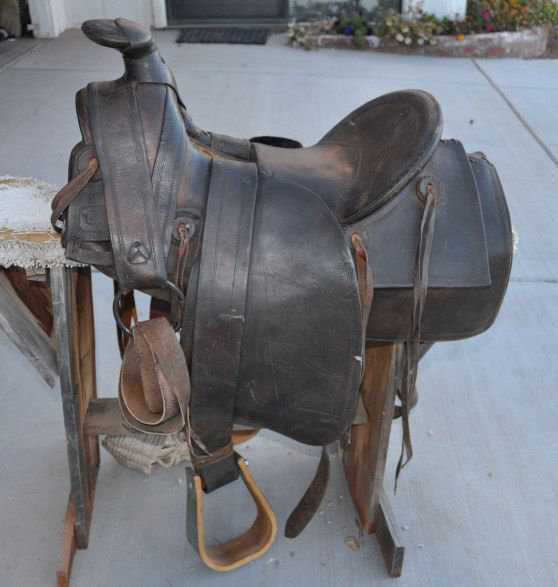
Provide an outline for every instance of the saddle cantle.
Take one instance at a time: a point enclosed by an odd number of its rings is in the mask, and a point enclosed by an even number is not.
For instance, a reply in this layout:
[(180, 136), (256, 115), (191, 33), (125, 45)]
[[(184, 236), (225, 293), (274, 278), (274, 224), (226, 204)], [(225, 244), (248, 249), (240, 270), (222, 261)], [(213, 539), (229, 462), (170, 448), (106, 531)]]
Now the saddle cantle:
[[(496, 317), (509, 277), (512, 253), (510, 220), (497, 172), (482, 154), (467, 155), (459, 142), (441, 140), (442, 116), (436, 99), (418, 89), (393, 92), (365, 104), (345, 118), (311, 148), (282, 137), (239, 139), (201, 130), (193, 123), (178, 93), (174, 77), (159, 54), (151, 32), (128, 20), (85, 22), (81, 30), (94, 42), (121, 51), (126, 71), (117, 81), (91, 83), (76, 94), (76, 106), (82, 138), (70, 154), (69, 181), (53, 201), (53, 225), (61, 232), (69, 259), (93, 265), (116, 281), (115, 316), (127, 340), (120, 393), (124, 416), (131, 426), (161, 432), (186, 423), (194, 469), (188, 473), (188, 537), (206, 564), (216, 570), (229, 570), (256, 558), (271, 545), (277, 528), (273, 512), (230, 442), (233, 422), (268, 428), (305, 443), (323, 446), (339, 439), (352, 422), (363, 372), (364, 344), (376, 341), (406, 341), (406, 369), (400, 391), (405, 453), (408, 460), (412, 453), (407, 423), (422, 343), (464, 338), (484, 331)], [(206, 547), (203, 537), (203, 495), (240, 477), (246, 484), (258, 508), (256, 522), (244, 535), (217, 547)], [(175, 348), (169, 328), (154, 320), (132, 326), (122, 319), (126, 297), (134, 288), (171, 303), (182, 348)], [(288, 521), (287, 534), (293, 537), (304, 527), (323, 495), (328, 468), (325, 450), (312, 486)], [(161, 340), (166, 340), (164, 357), (158, 355)]]

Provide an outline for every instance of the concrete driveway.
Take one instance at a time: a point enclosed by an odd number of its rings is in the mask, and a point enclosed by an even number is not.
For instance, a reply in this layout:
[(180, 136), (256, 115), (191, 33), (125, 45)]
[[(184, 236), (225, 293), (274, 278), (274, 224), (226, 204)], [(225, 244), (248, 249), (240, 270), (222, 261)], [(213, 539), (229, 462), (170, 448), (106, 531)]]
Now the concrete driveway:
[[(422, 363), (419, 377), (420, 401), (412, 417), (415, 457), (403, 474), (392, 502), (407, 552), (401, 579), (388, 579), (375, 538), (360, 535), (339, 460), (334, 458), (332, 480), (322, 509), (299, 539), (291, 541), (281, 536), (265, 557), (227, 576), (218, 575), (203, 567), (185, 540), (185, 469), (157, 470), (149, 479), (119, 466), (103, 451), (89, 550), (78, 552), (74, 565), (74, 586), (282, 585), (538, 585), (558, 585), (558, 357), (558, 61), (478, 60), (433, 58), (327, 50), (304, 52), (273, 43), (267, 46), (176, 45), (171, 31), (157, 34), (163, 55), (175, 72), (182, 96), (198, 126), (237, 136), (280, 134), (311, 144), (351, 110), (378, 95), (401, 88), (419, 88), (432, 92), (442, 104), (445, 120), (444, 137), (461, 139), (468, 151), (483, 150), (498, 168), (520, 241), (507, 296), (495, 326), (485, 334), (463, 342), (437, 344)], [(59, 389), (50, 390), (8, 340), (0, 334), (0, 585), (53, 585), (69, 485)], [(73, 101), (75, 92), (89, 81), (115, 78), (121, 71), (121, 57), (114, 51), (94, 46), (73, 29), (27, 54), (0, 72), (0, 174), (32, 176), (58, 184), (65, 183), (68, 153), (79, 136)], [(298, 445), (274, 434), (264, 433), (242, 450), (280, 519), (284, 521), (311, 479), (320, 449)], [(95, 277), (97, 345), (100, 395), (115, 395), (119, 364), (110, 310), (112, 283), (98, 273)], [(207, 532), (223, 539), (247, 524), (250, 516), (242, 492), (233, 487), (208, 499)], [(388, 488), (393, 478), (400, 435), (399, 423), (394, 424), (387, 474)], [(354, 552), (344, 542), (353, 535), (361, 546)]]

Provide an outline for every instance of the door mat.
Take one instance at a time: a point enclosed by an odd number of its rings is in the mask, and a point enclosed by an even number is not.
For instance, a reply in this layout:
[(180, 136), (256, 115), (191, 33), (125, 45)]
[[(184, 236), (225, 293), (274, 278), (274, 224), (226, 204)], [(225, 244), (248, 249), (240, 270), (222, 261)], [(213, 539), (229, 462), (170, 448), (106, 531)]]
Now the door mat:
[(177, 39), (176, 43), (204, 43), (227, 44), (247, 44), (264, 45), (271, 32), (270, 28), (234, 28), (228, 27), (224, 28), (202, 27), (197, 28), (188, 28), (181, 31)]

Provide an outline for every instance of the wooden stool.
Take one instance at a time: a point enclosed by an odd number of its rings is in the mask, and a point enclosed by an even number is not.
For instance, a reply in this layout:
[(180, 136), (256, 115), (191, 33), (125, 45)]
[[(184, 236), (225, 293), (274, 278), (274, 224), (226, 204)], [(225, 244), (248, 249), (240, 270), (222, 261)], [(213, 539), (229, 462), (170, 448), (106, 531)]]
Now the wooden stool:
[[(57, 234), (50, 229), (50, 202), (56, 191), (53, 187), (38, 181), (15, 178), (0, 178), (0, 328), (37, 369), (45, 381), (52, 387), (59, 375), (70, 473), (70, 489), (57, 574), (58, 587), (68, 586), (75, 548), (87, 548), (100, 455), (98, 436), (110, 434), (134, 434), (122, 418), (117, 398), (97, 399), (96, 392), (95, 337), (90, 267), (79, 266), (66, 260)], [(390, 505), (383, 487), (384, 473), (396, 392), (402, 372), (402, 344), (371, 345), (366, 351), (366, 368), (361, 394), (360, 410), (343, 444), (343, 462), (351, 493), (364, 531), (376, 534), (389, 574), (395, 577), (401, 574), (404, 550), (399, 542)], [(33, 210), (37, 215), (22, 225), (22, 210)], [(237, 438), (248, 438), (253, 432), (238, 429)]]

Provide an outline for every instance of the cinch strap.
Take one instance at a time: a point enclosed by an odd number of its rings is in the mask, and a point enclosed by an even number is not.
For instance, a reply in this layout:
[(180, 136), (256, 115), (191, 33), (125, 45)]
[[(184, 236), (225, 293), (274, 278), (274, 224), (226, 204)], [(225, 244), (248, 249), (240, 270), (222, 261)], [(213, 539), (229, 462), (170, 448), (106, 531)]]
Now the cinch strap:
[(223, 448), (230, 446), (242, 346), (247, 287), (258, 185), (256, 164), (216, 158), (214, 160), (203, 229), (195, 311), (192, 356), (192, 379), (193, 391), (190, 405), (192, 438), (197, 446), (193, 446), (192, 463), (202, 478), (204, 490), (209, 492), (236, 479), (239, 473), (235, 458), (231, 453), (223, 459)]

